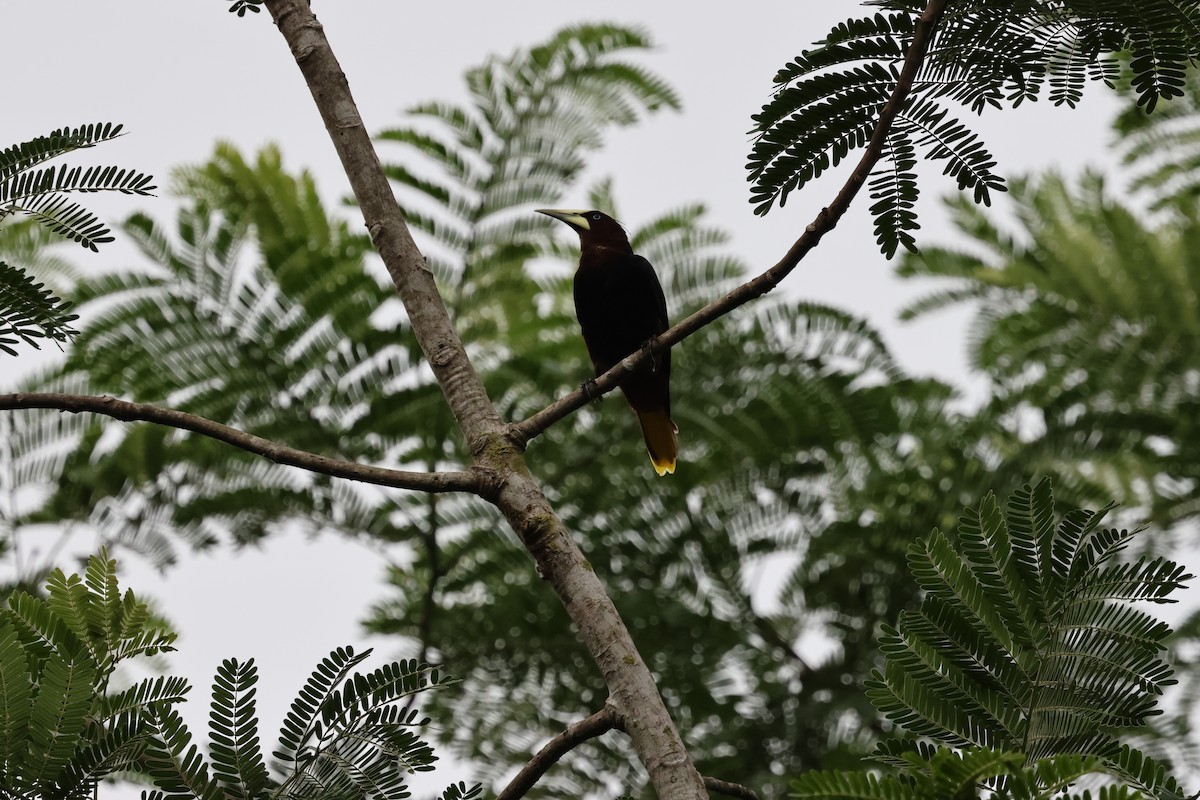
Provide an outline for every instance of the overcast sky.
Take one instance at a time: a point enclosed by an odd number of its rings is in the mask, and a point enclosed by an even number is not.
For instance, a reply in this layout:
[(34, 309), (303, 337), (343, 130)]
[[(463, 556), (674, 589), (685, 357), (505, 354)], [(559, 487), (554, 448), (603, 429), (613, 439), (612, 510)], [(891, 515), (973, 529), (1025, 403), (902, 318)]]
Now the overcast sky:
[[(623, 220), (632, 226), (670, 207), (701, 200), (710, 206), (713, 221), (733, 232), (733, 248), (759, 270), (774, 263), (833, 194), (846, 173), (819, 182), (764, 219), (751, 214), (745, 172), (750, 117), (770, 94), (774, 72), (834, 24), (862, 12), (851, 0), (717, 3), (612, 0), (602, 3), (416, 3), (316, 0), (314, 4), (370, 130), (394, 125), (402, 109), (425, 99), (463, 100), (462, 73), (488, 55), (539, 42), (566, 24), (597, 20), (642, 25), (659, 45), (640, 59), (678, 89), (685, 108), (612, 135), (607, 149), (591, 159), (590, 179), (613, 174)], [(265, 13), (240, 19), (226, 12), (228, 0), (127, 0), (123, 2), (8, 2), (2, 12), (0, 147), (64, 126), (97, 121), (124, 122), (130, 135), (93, 151), (94, 160), (150, 171), (165, 189), (172, 166), (206, 159), (217, 140), (230, 140), (248, 152), (268, 142), (280, 143), (288, 167), (312, 169), (325, 198), (335, 201), (349, 191), (338, 161), (294, 61)], [(382, 560), (359, 544), (278, 536), (262, 549), (189, 557), (165, 576), (131, 563), (127, 580), (138, 590), (158, 597), (183, 634), (170, 668), (196, 685), (187, 718), (202, 737), (212, 672), (223, 657), (256, 657), (261, 670), (260, 711), (270, 743), (289, 701), (317, 660), (337, 645), (367, 643), (356, 624), (371, 601), (384, 596)], [(847, 308), (872, 320), (908, 370), (968, 384), (961, 340), (966, 314), (953, 312), (916, 325), (896, 323), (896, 312), (920, 287), (895, 282), (876, 247), (862, 197), (841, 225), (787, 280), (782, 290)], [(1100, 87), (1091, 87), (1082, 109), (1070, 111), (1041, 103), (974, 121), (1008, 176), (1054, 167), (1073, 173), (1088, 165), (1111, 167), (1109, 121), (1117, 105)], [(173, 199), (164, 190), (155, 198), (89, 196), (86, 203), (114, 221), (137, 208), (165, 221), (174, 215)], [(924, 182), (919, 243), (945, 242), (950, 235), (936, 198), (953, 187), (942, 179)], [(79, 267), (98, 271), (128, 264), (133, 250), (117, 242), (96, 255), (79, 253)], [(102, 798), (137, 797), (137, 792), (104, 791)], [(471, 779), (446, 772), (436, 780)], [(14, 376), (0, 372), (0, 389)]]

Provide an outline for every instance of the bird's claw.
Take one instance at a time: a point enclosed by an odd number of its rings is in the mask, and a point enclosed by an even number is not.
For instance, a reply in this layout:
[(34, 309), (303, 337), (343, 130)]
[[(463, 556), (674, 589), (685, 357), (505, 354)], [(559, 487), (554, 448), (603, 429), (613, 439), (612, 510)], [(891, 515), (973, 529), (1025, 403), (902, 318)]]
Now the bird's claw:
[(583, 393), (586, 400), (597, 403), (603, 398), (594, 379), (589, 379), (580, 384), (580, 388)]
[(654, 338), (650, 338), (642, 343), (640, 350), (649, 353), (650, 372), (656, 372), (658, 368), (658, 359), (653, 349)]

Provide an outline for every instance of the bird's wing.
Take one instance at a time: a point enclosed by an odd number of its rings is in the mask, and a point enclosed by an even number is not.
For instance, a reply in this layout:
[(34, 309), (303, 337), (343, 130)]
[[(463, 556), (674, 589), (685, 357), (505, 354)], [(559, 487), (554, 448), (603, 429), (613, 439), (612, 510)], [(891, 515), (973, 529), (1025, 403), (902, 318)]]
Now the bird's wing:
[(653, 304), (654, 310), (658, 317), (659, 326), (656, 332), (661, 333), (667, 330), (669, 324), (666, 298), (659, 278), (654, 268), (647, 259), (639, 255), (634, 255), (631, 262), (640, 283), (643, 285), (646, 296)]
[[(641, 295), (652, 308), (653, 316), (657, 317), (652, 335), (658, 335), (666, 331), (670, 326), (665, 295), (657, 273), (647, 259), (636, 254), (629, 262), (638, 276), (638, 282), (643, 285)], [(657, 386), (655, 394), (665, 411), (669, 421), (671, 411), (669, 389), (669, 378), (671, 371), (671, 349), (656, 357), (653, 369), (655, 376), (651, 382)]]

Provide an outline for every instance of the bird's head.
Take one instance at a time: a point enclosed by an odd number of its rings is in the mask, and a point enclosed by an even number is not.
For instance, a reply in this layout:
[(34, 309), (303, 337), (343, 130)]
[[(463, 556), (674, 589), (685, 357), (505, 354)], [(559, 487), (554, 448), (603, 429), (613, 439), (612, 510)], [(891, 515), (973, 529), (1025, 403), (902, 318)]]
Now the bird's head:
[(550, 216), (568, 225), (578, 233), (582, 248), (597, 247), (619, 248), (625, 250), (630, 250), (630, 244), (626, 233), (619, 223), (608, 215), (596, 210), (537, 209), (537, 212)]

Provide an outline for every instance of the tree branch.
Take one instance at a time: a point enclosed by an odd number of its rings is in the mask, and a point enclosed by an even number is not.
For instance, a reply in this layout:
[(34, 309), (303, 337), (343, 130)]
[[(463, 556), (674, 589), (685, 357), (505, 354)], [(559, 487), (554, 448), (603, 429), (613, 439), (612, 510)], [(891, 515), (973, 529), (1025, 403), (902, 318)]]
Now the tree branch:
[(504, 430), (504, 425), (473, 368), (446, 309), (432, 273), (410, 233), (361, 117), (345, 76), (320, 23), (305, 0), (268, 0), (266, 7), (286, 41), (305, 80), (340, 159), (370, 235), (406, 309), (413, 332), (473, 455), (480, 453), (489, 435)]
[(759, 800), (757, 794), (750, 789), (742, 785), (717, 779), (709, 776), (704, 776), (703, 781), (706, 789), (712, 792), (744, 800)]
[(581, 388), (566, 395), (523, 421), (509, 425), (509, 437), (521, 448), (553, 424), (578, 409), (597, 396), (611, 391), (653, 358), (722, 316), (775, 288), (842, 218), (882, 155), (888, 134), (907, 98), (948, 0), (930, 0), (918, 21), (897, 83), (882, 110), (871, 138), (859, 162), (829, 206), (822, 209), (780, 261), (771, 268), (697, 311), (648, 343), (647, 347), (630, 355), (589, 384), (587, 393)]
[(0, 396), (0, 410), (40, 408), (73, 412), (91, 412), (126, 421), (144, 421), (190, 431), (218, 440), (277, 463), (331, 476), (383, 486), (437, 493), (459, 491), (482, 494), (486, 491), (487, 485), (483, 475), (474, 471), (436, 472), (411, 472), (361, 464), (329, 457), (290, 447), (193, 414), (148, 404), (125, 401), (108, 396), (92, 396), (57, 393), (17, 393)]
[(266, 0), (266, 6), (295, 57), (341, 160), (368, 229), (403, 302), (416, 337), (474, 457), (474, 469), (490, 477), (495, 490), (485, 496), (497, 506), (534, 559), (539, 573), (554, 588), (609, 688), (611, 703), (625, 722), (630, 741), (660, 798), (675, 800), (705, 800), (707, 794), (649, 670), (606, 590), (531, 474), (517, 445), (508, 438), (507, 426), (493, 406), (454, 329), (432, 274), (412, 239), (359, 114), (345, 77), (320, 24), (305, 0)]
[(617, 727), (617, 716), (608, 705), (586, 718), (571, 725), (548, 742), (521, 770), (497, 796), (497, 800), (519, 800), (547, 772), (549, 768), (573, 748), (590, 739), (595, 738)]

